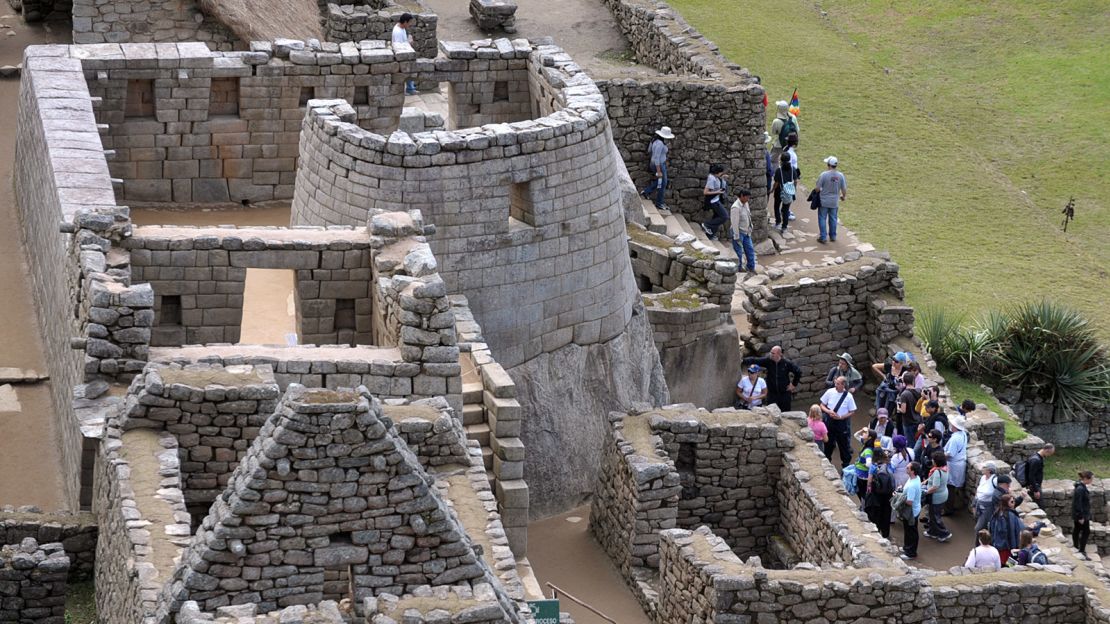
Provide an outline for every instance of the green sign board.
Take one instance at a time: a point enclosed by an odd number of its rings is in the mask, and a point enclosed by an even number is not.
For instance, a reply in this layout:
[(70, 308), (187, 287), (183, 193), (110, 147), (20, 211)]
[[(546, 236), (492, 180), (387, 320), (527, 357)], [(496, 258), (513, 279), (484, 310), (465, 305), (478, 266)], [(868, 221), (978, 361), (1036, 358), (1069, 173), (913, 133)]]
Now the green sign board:
[(529, 601), (528, 604), (532, 614), (537, 624), (559, 624), (559, 617), (560, 611), (559, 604), (559, 600), (555, 599), (546, 600)]

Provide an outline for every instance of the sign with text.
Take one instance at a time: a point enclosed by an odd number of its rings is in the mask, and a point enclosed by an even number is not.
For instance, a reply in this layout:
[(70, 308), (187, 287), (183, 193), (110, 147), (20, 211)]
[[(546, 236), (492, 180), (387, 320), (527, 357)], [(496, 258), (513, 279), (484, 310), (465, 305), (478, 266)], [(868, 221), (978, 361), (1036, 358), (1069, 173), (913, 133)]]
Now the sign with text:
[(529, 601), (528, 605), (537, 624), (559, 624), (560, 605), (559, 600), (555, 599), (546, 600)]

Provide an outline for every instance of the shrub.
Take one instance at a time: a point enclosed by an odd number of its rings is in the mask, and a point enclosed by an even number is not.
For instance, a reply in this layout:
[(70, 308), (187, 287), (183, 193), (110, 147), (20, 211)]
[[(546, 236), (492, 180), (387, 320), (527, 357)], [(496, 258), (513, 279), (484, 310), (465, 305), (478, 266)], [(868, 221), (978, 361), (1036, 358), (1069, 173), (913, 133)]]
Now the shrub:
[(965, 347), (967, 331), (963, 327), (966, 315), (962, 312), (939, 306), (931, 305), (923, 308), (916, 314), (915, 331), (939, 367), (954, 367), (961, 358), (961, 352)]

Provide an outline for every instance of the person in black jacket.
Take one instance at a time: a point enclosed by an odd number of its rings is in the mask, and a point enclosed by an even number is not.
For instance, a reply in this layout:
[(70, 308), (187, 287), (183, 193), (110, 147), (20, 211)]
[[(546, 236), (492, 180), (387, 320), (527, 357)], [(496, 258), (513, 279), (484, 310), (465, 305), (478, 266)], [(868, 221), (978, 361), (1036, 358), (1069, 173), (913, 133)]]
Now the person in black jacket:
[(1094, 475), (1091, 471), (1082, 471), (1078, 473), (1079, 478), (1076, 482), (1072, 500), (1072, 515), (1074, 524), (1072, 533), (1073, 545), (1080, 553), (1080, 557), (1086, 558), (1085, 550), (1090, 533), (1091, 511), (1090, 495), (1087, 487), (1092, 483)]
[(1053, 455), (1055, 451), (1054, 445), (1050, 443), (1046, 443), (1038, 452), (1034, 454), (1027, 460), (1026, 467), (1025, 486), (1034, 500), (1039, 502), (1044, 478), (1044, 460)]
[(801, 369), (791, 361), (784, 358), (780, 346), (773, 346), (768, 357), (748, 357), (743, 359), (742, 364), (746, 367), (754, 364), (758, 365), (766, 370), (766, 381), (768, 388), (767, 402), (774, 403), (784, 412), (791, 410), (792, 396), (801, 380)]

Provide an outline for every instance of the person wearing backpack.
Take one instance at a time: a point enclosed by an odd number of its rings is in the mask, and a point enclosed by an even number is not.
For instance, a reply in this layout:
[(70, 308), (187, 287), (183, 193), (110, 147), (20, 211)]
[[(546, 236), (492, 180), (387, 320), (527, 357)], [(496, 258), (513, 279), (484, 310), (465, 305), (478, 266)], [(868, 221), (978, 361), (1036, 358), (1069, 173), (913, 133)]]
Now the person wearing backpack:
[(1044, 446), (1024, 462), (1021, 462), (1015, 466), (1015, 475), (1019, 482), (1027, 489), (1034, 500), (1039, 502), (1044, 478), (1044, 461), (1055, 453), (1055, 448), (1053, 444), (1047, 442)]
[(780, 100), (776, 102), (777, 114), (771, 125), (770, 135), (772, 143), (771, 157), (773, 163), (777, 164), (787, 144), (786, 139), (790, 133), (799, 134), (800, 130), (796, 116), (789, 112), (789, 105), (787, 101)]
[(1012, 565), (1027, 565), (1031, 564), (1046, 565), (1050, 564), (1047, 556), (1039, 547), (1035, 542), (1035, 537), (1032, 531), (1026, 530), (1021, 532), (1020, 539), (1021, 548), (1013, 557), (1010, 562)]
[(827, 240), (835, 242), (837, 238), (838, 202), (846, 200), (846, 177), (837, 170), (839, 160), (834, 156), (830, 156), (825, 159), (827, 170), (819, 175), (814, 187), (818, 189), (821, 203), (818, 212), (819, 235), (818, 242), (823, 244)]
[(775, 173), (773, 181), (774, 209), (775, 226), (785, 233), (789, 222), (790, 206), (795, 199), (797, 190), (796, 185), (799, 172), (791, 166), (789, 154), (783, 153), (780, 158), (780, 167)]
[(643, 197), (650, 197), (654, 193), (654, 205), (662, 214), (669, 215), (670, 211), (663, 202), (664, 192), (668, 183), (667, 170), (667, 165), (669, 149), (667, 142), (675, 138), (669, 126), (664, 126), (655, 132), (655, 135), (648, 148), (649, 160), (649, 172), (654, 175), (653, 182), (640, 192)]
[(709, 220), (702, 223), (701, 227), (710, 240), (714, 240), (720, 226), (729, 220), (729, 212), (725, 206), (725, 197), (728, 190), (724, 164), (712, 164), (710, 168), (703, 194), (705, 206), (713, 215)]
[(1093, 481), (1094, 476), (1092, 472), (1090, 470), (1078, 472), (1079, 479), (1075, 484), (1072, 501), (1072, 507), (1073, 529), (1072, 533), (1073, 545), (1079, 552), (1079, 556), (1083, 559), (1087, 558), (1085, 551), (1090, 534), (1091, 510), (1090, 494), (1088, 488)]
[(874, 524), (881, 535), (885, 538), (890, 538), (891, 510), (891, 499), (895, 490), (894, 476), (889, 463), (889, 456), (882, 449), (877, 449), (874, 454), (866, 483), (865, 512), (869, 520)]

